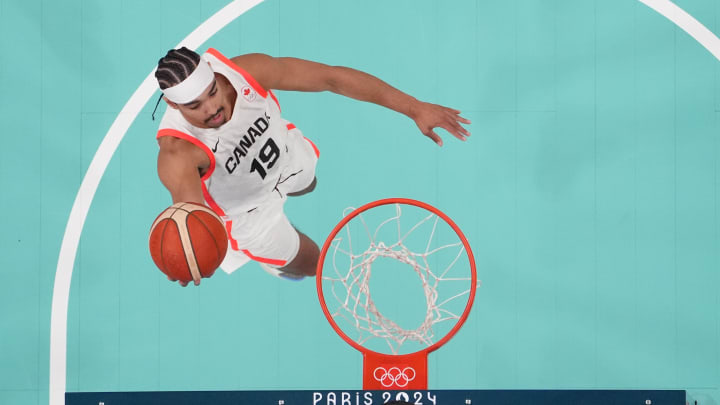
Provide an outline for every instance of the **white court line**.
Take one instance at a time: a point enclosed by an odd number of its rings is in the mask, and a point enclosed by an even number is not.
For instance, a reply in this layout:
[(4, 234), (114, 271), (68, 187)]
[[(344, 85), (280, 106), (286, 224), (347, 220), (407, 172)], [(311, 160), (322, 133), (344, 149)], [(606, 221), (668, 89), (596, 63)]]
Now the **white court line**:
[[(67, 315), (71, 278), (80, 237), (88, 211), (100, 181), (111, 158), (129, 127), (157, 88), (152, 71), (135, 92), (123, 108), (109, 130), (98, 149), (90, 165), (82, 182), (71, 211), (62, 242), (55, 277), (51, 312), (50, 349), (50, 405), (64, 405), (64, 397), (66, 386), (66, 361)], [(669, 0), (638, 0), (667, 18), (694, 38), (720, 61), (720, 39), (690, 15)], [(226, 25), (264, 0), (235, 0), (207, 20), (177, 45), (195, 49)]]
[[(112, 157), (124, 135), (143, 107), (158, 89), (153, 70), (130, 98), (116, 118), (96, 152), (84, 177), (72, 208), (62, 242), (55, 276), (51, 312), (50, 343), (49, 405), (65, 405), (66, 379), (67, 316), (71, 279), (79, 241), (86, 217), (99, 183)], [(263, 0), (234, 0), (205, 21), (175, 47), (185, 46), (191, 49), (196, 49), (224, 27)]]
[(671, 21), (691, 36), (710, 52), (714, 55), (716, 59), (720, 60), (720, 39), (702, 24), (689, 14), (669, 0), (638, 0), (651, 8)]

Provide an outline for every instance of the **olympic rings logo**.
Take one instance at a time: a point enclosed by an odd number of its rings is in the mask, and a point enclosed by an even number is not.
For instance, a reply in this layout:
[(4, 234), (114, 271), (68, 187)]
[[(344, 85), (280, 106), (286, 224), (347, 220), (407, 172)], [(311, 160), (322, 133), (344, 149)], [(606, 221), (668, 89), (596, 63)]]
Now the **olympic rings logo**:
[(392, 367), (386, 370), (384, 367), (377, 367), (373, 373), (373, 377), (385, 387), (388, 388), (393, 386), (402, 387), (400, 388), (407, 386), (409, 382), (415, 379), (416, 373), (412, 367), (406, 367), (402, 370), (398, 367)]

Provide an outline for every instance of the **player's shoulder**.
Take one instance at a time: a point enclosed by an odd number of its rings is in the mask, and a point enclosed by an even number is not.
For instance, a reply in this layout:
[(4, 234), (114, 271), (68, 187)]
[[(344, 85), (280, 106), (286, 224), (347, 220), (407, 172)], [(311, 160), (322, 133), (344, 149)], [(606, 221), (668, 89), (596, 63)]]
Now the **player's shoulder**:
[(266, 54), (258, 53), (249, 53), (230, 58), (231, 62), (233, 63), (245, 72), (264, 89), (271, 89), (275, 88), (274, 84), (278, 75), (277, 68), (277, 59)]
[(163, 136), (158, 139), (159, 151), (158, 160), (164, 162), (171, 166), (178, 162), (183, 165), (188, 164), (194, 167), (204, 168), (208, 167), (210, 163), (208, 155), (200, 148), (191, 142), (185, 139), (172, 136)]
[(232, 62), (242, 67), (242, 65), (247, 64), (257, 64), (272, 63), (274, 58), (269, 55), (261, 53), (248, 53), (246, 54), (238, 55), (231, 58), (230, 59)]
[(161, 151), (166, 153), (173, 154), (179, 154), (192, 153), (198, 148), (189, 141), (185, 139), (179, 137), (171, 136), (160, 136), (157, 140)]
[(236, 56), (229, 58), (234, 64), (253, 75), (254, 76), (263, 76), (263, 72), (267, 72), (272, 69), (276, 62), (275, 58), (269, 55), (261, 53), (250, 53)]

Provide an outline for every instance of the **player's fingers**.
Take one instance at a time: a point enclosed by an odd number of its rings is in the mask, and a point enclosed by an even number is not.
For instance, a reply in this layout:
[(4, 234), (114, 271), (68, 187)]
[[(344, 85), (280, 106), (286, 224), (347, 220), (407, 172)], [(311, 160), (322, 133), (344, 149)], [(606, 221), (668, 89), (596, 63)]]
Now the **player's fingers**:
[(458, 124), (458, 129), (460, 133), (462, 133), (465, 137), (469, 137), (471, 135), (469, 131), (461, 125)]
[(460, 125), (453, 121), (452, 121), (442, 125), (442, 127), (459, 140), (463, 141), (467, 140), (462, 131), (464, 130), (464, 129), (460, 127)]
[(455, 118), (456, 120), (465, 124), (471, 124), (471, 121), (465, 118), (458, 115)]
[(460, 122), (466, 124), (471, 124), (471, 121), (459, 115), (460, 112), (456, 110), (453, 110), (453, 113), (448, 113), (447, 116), (450, 119), (455, 122)]
[(465, 137), (470, 136), (470, 134), (468, 130), (461, 125), (457, 121), (453, 120), (451, 122), (452, 127), (459, 133), (463, 135)]
[(188, 284), (188, 282), (186, 281), (179, 281), (179, 283), (182, 287), (186, 287)]
[(454, 130), (455, 131), (449, 131), (453, 136), (462, 141), (466, 141), (466, 139), (468, 138), (458, 131)]
[(432, 139), (438, 146), (442, 146), (443, 145), (442, 140), (434, 131), (430, 130), (429, 131), (425, 133), (425, 135)]
[(194, 280), (194, 285), (196, 286), (200, 285), (200, 280), (198, 279), (199, 280)]
[(467, 137), (464, 136), (458, 132), (453, 131), (451, 134), (458, 139), (462, 141), (466, 141)]

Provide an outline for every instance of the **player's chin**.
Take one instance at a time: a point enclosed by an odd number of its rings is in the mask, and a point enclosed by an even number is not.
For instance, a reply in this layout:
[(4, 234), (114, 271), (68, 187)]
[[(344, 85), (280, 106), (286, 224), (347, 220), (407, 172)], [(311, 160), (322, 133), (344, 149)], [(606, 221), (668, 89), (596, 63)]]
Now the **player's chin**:
[(211, 128), (217, 128), (223, 125), (227, 122), (227, 119), (223, 111), (219, 111), (216, 115), (205, 121), (206, 125)]

